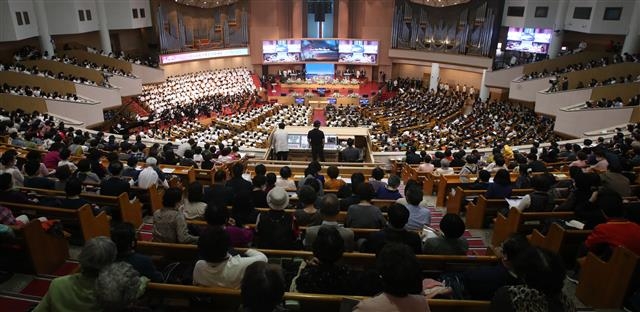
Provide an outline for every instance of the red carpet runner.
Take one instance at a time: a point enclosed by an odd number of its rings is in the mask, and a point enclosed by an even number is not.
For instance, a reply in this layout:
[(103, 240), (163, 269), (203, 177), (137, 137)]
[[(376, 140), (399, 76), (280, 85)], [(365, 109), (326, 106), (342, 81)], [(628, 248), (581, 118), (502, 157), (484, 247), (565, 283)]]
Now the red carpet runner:
[(314, 122), (317, 120), (319, 120), (320, 121), (322, 126), (326, 126), (325, 110), (323, 109), (314, 109), (313, 112), (312, 118), (312, 122)]

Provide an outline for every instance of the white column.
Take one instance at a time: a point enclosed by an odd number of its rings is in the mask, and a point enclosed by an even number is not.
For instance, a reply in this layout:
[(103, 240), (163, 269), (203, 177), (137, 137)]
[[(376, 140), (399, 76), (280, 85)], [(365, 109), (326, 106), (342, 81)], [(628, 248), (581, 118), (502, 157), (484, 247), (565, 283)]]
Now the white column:
[(46, 50), (51, 58), (54, 54), (54, 50), (53, 45), (48, 26), (45, 4), (45, 0), (33, 0), (34, 7), (37, 21), (38, 25), (39, 39), (41, 48), (43, 54)]
[(640, 24), (640, 1), (635, 1), (635, 5), (634, 10), (631, 16), (631, 20), (629, 25), (629, 29), (624, 42), (622, 49), (622, 54), (627, 53), (632, 54), (637, 52), (640, 47), (640, 38), (639, 34)]
[(96, 0), (96, 2), (99, 24), (99, 32), (101, 43), (102, 50), (107, 54), (112, 52), (112, 49), (110, 39), (109, 30), (107, 24), (107, 20), (106, 11), (105, 7), (104, 0)]
[(487, 71), (485, 68), (483, 71), (480, 88), (479, 91), (479, 98), (483, 101), (487, 100), (489, 97), (489, 89), (485, 84), (485, 82)]
[(558, 8), (556, 14), (551, 42), (548, 51), (548, 55), (551, 59), (556, 57), (560, 50), (562, 46), (564, 31), (565, 18), (567, 13), (569, 4), (569, 0), (558, 0)]
[(439, 79), (439, 63), (432, 63), (431, 68), (430, 80), (429, 85), (429, 90), (436, 90), (438, 89)]

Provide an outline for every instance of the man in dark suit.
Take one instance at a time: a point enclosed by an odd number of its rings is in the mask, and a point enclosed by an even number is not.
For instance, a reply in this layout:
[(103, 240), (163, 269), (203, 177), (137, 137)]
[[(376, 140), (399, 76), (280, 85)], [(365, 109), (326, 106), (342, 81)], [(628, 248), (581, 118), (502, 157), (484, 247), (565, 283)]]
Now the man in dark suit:
[(347, 148), (342, 151), (341, 153), (342, 161), (345, 162), (358, 162), (362, 161), (361, 153), (360, 149), (353, 147), (354, 143), (353, 139), (349, 138), (347, 141)]
[(109, 164), (108, 169), (110, 176), (102, 180), (100, 187), (100, 194), (106, 196), (118, 196), (124, 192), (129, 193), (130, 189), (130, 185), (129, 182), (122, 178), (121, 174), (123, 169), (123, 164), (119, 161), (114, 161)]
[(213, 184), (208, 187), (204, 187), (204, 201), (208, 203), (212, 202), (218, 204), (222, 204), (219, 206), (224, 207), (229, 206), (233, 204), (233, 196), (232, 189), (228, 186), (225, 185), (226, 177), (226, 171), (220, 169), (215, 172)]
[(307, 136), (309, 144), (311, 147), (312, 157), (313, 161), (318, 161), (325, 162), (324, 151), (324, 141), (325, 137), (323, 132), (319, 128), (321, 124), (320, 120), (316, 120), (313, 124), (314, 128), (308, 132)]
[(253, 187), (252, 183), (244, 179), (242, 175), (244, 172), (244, 168), (243, 164), (238, 162), (233, 165), (232, 170), (232, 177), (226, 184), (227, 187), (231, 188), (233, 194), (236, 194), (236, 196), (240, 193), (247, 193), (252, 191)]
[(529, 161), (528, 165), (529, 169), (533, 172), (547, 172), (548, 170), (543, 162), (539, 160), (538, 159), (537, 155), (530, 152), (527, 156), (528, 161)]
[(46, 189), (55, 190), (55, 182), (49, 178), (43, 177), (38, 176), (38, 172), (40, 167), (40, 163), (32, 161), (27, 161), (24, 166), (24, 170), (26, 175), (23, 183), (25, 187), (32, 188)]
[(378, 253), (386, 243), (391, 242), (404, 244), (408, 246), (417, 254), (422, 254), (422, 243), (419, 235), (412, 231), (405, 230), (404, 227), (408, 221), (410, 214), (409, 210), (403, 204), (394, 204), (389, 207), (388, 212), (389, 223), (387, 227), (375, 233), (372, 233), (364, 243), (361, 252)]

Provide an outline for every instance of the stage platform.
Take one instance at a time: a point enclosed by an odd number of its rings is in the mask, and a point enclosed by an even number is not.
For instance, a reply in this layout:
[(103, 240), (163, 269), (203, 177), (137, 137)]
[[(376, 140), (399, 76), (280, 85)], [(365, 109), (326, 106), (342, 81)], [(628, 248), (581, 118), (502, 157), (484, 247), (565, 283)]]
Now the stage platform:
[[(288, 94), (292, 91), (303, 97), (306, 89), (309, 92), (314, 92), (318, 87), (327, 89), (324, 97), (319, 96), (315, 92), (313, 97), (305, 97), (305, 103), (310, 104), (316, 108), (324, 108), (328, 103), (332, 95), (337, 92), (341, 96), (336, 98), (336, 105), (340, 106), (347, 105), (360, 105), (360, 99), (365, 94), (370, 101), (375, 100), (379, 86), (377, 82), (364, 81), (357, 85), (331, 84), (276, 84), (265, 93), (269, 101), (276, 101), (281, 104), (286, 105), (291, 105), (295, 103), (295, 98)], [(359, 96), (354, 97), (348, 95), (356, 92)]]
[(355, 84), (333, 84), (303, 83), (285, 83), (281, 86), (284, 91), (291, 89), (302, 89), (315, 90), (319, 88), (325, 88), (327, 91), (327, 93), (339, 92), (338, 90), (344, 89), (358, 91), (360, 90), (360, 84), (363, 83)]

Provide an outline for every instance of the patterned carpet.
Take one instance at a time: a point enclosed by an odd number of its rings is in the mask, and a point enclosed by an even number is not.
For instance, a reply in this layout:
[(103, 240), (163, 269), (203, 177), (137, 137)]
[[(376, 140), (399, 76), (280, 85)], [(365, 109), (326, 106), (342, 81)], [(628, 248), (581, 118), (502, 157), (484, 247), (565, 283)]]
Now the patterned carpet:
[(0, 284), (0, 311), (6, 311), (19, 312), (28, 311), (38, 303), (46, 293), (52, 280), (57, 277), (71, 274), (78, 270), (79, 266), (78, 262), (71, 260), (67, 260), (61, 267), (50, 275), (29, 275), (17, 273), (13, 275), (10, 279)]

